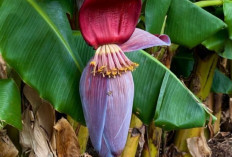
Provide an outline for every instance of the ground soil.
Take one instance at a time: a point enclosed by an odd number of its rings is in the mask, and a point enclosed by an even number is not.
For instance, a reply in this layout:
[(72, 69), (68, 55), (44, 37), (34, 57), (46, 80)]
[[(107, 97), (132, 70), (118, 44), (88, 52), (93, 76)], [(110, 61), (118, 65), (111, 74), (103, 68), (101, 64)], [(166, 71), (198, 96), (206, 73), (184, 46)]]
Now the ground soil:
[(229, 132), (221, 132), (219, 133), (213, 138), (209, 140), (208, 144), (211, 149), (212, 153), (212, 157), (232, 157), (232, 134)]
[(224, 95), (223, 99), (222, 110), (221, 119), (220, 132), (213, 137), (213, 138), (208, 141), (208, 144), (211, 149), (212, 153), (212, 157), (232, 157), (232, 123), (231, 114), (229, 110), (229, 97), (225, 95)]

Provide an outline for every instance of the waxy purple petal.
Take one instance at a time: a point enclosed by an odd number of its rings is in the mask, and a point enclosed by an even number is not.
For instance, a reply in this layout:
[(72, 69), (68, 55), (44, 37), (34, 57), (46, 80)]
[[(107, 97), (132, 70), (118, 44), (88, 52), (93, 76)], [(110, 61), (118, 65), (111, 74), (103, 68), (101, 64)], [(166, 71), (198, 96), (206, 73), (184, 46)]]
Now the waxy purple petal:
[(113, 156), (110, 150), (106, 144), (104, 136), (103, 136), (102, 140), (102, 144), (101, 149), (99, 153), (100, 157), (113, 157)]
[(119, 47), (125, 52), (129, 52), (147, 48), (157, 46), (170, 46), (171, 42), (169, 37), (166, 35), (161, 35), (157, 36), (150, 34), (150, 33), (140, 29), (136, 28), (134, 32), (130, 38), (129, 39), (129, 40), (122, 44), (119, 44)]
[[(134, 92), (134, 87), (133, 78), (131, 72), (123, 73), (120, 77), (118, 76), (114, 78), (103, 77), (99, 74), (93, 76), (90, 65), (84, 69), (81, 79), (80, 84), (80, 91), (84, 114), (92, 143), (95, 149), (99, 152), (101, 156), (109, 156), (110, 153), (113, 156), (120, 155), (124, 148), (126, 141), (128, 133), (129, 127), (132, 111)], [(104, 141), (101, 140), (104, 139)]]
[(133, 101), (134, 93), (134, 86), (132, 74), (131, 72), (125, 72), (127, 73), (123, 73), (120, 77), (116, 77), (115, 79), (109, 79), (108, 90), (113, 93), (109, 95), (108, 94), (107, 104), (106, 117), (104, 131), (104, 136), (106, 143), (114, 156), (117, 156), (121, 154), (123, 150), (126, 143), (129, 128), (132, 112)]
[(82, 104), (84, 114), (86, 123), (89, 130), (91, 141), (97, 151), (100, 151), (101, 147), (101, 144), (102, 136), (105, 124), (105, 120), (107, 105), (107, 98), (106, 94), (108, 89), (107, 84), (107, 79), (102, 77), (94, 77), (92, 73), (90, 72), (92, 71), (89, 65), (84, 70), (81, 77), (80, 84), (80, 93)]

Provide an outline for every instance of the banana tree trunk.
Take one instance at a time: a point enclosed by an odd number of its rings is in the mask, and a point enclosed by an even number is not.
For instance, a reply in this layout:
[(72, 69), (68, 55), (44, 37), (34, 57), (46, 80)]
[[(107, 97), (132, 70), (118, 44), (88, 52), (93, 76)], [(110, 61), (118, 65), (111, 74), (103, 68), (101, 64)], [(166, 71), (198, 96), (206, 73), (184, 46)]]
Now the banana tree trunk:
[[(214, 74), (214, 71), (216, 67), (218, 59), (218, 56), (215, 54), (210, 54), (202, 58), (197, 53), (196, 60), (195, 70), (189, 86), (191, 91), (199, 98), (203, 101), (205, 101), (208, 96), (210, 92)], [(178, 150), (178, 151), (182, 152), (183, 156), (195, 156), (200, 153), (201, 149), (203, 149), (201, 153), (201, 156), (203, 152), (206, 156), (210, 154), (209, 147), (208, 149), (207, 144), (205, 141), (204, 132), (204, 128), (192, 128), (194, 129), (189, 129), (181, 130), (177, 131), (177, 133), (175, 137), (174, 144)], [(195, 139), (200, 139), (203, 144), (201, 148), (198, 144), (199, 148), (197, 149), (189, 149), (193, 144)]]
[(140, 141), (142, 135), (143, 137), (144, 133), (143, 131), (142, 133), (142, 129), (143, 125), (142, 121), (133, 114), (131, 119), (130, 130), (128, 134), (127, 141), (126, 145), (122, 154), (121, 157), (133, 156), (133, 157), (136, 156), (137, 149)]

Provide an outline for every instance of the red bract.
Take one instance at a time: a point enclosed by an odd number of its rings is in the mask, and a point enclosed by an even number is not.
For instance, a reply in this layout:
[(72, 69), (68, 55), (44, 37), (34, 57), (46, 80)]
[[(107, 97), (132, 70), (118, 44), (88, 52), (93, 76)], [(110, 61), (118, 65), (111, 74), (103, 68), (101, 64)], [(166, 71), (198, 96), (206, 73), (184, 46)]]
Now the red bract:
[(104, 157), (119, 156), (121, 153), (125, 145), (129, 128), (130, 116), (131, 118), (134, 93), (134, 88), (133, 79), (131, 73), (138, 65), (127, 58), (124, 52), (128, 52), (155, 46), (170, 45), (170, 39), (167, 35), (156, 36), (140, 29), (135, 29), (141, 8), (141, 0), (85, 0), (80, 10), (79, 22), (82, 34), (87, 43), (88, 43), (96, 49), (96, 53), (84, 70), (80, 82), (80, 92), (84, 114), (92, 143), (95, 148), (100, 154), (100, 156)]
[(102, 45), (111, 43), (112, 44), (120, 44), (128, 40), (135, 28), (138, 20), (141, 9), (141, 0), (85, 0), (80, 10), (80, 14), (79, 18), (80, 22), (80, 28), (84, 38), (87, 42), (89, 44), (95, 48), (97, 48)]

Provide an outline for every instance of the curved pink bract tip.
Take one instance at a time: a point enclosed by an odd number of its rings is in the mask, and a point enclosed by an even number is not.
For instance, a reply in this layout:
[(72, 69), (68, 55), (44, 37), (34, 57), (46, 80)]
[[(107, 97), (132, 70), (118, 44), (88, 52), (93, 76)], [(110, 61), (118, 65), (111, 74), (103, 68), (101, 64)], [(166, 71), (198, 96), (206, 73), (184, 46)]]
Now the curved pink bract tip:
[(125, 52), (129, 52), (138, 50), (156, 46), (170, 46), (171, 44), (170, 38), (166, 35), (156, 35), (150, 34), (150, 33), (140, 29), (136, 28), (132, 35), (129, 39), (129, 40), (124, 43), (117, 45)]
[(83, 36), (87, 43), (96, 48), (102, 45), (107, 44), (120, 44), (128, 40), (133, 32), (137, 24), (141, 9), (142, 4), (141, 0), (85, 0), (80, 10), (79, 17), (80, 28)]

